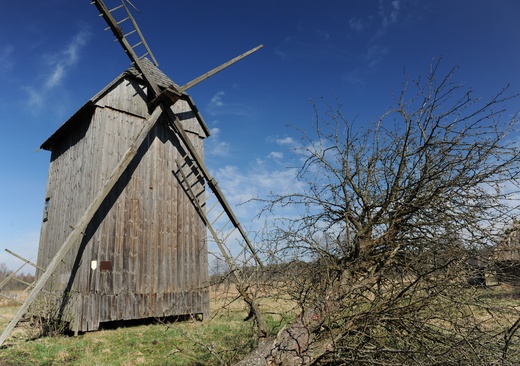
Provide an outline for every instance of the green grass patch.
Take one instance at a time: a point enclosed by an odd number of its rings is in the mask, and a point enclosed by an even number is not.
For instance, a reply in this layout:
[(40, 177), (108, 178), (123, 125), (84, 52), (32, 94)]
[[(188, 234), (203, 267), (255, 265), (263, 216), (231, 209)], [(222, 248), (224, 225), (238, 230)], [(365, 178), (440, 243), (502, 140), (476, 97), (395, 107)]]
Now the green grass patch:
[(231, 363), (250, 351), (256, 345), (252, 325), (236, 319), (219, 318), (206, 322), (193, 321), (139, 326), (92, 332), (75, 337), (60, 336), (56, 337), (44, 337), (28, 341), (19, 340), (0, 351), (0, 364), (4, 366), (22, 365), (27, 366), (71, 365), (86, 366), (125, 365), (216, 365)]
[[(183, 366), (232, 364), (247, 355), (257, 345), (256, 329), (251, 321), (244, 321), (248, 313), (244, 302), (240, 301), (233, 302), (222, 309), (222, 302), (212, 301), (213, 314), (211, 318), (203, 321), (194, 320), (127, 327), (86, 333), (75, 337), (71, 336), (40, 337), (36, 331), (27, 323), (21, 323), (5, 343), (5, 347), (0, 350), (0, 366), (49, 366), (66, 365), (77, 366), (146, 365), (155, 366), (178, 365)], [(274, 335), (293, 317), (269, 311), (265, 316), (270, 335)], [(13, 315), (17, 308), (1, 308), (0, 314)], [(277, 308), (280, 312), (280, 305), (265, 303), (264, 306), (270, 310)], [(4, 329), (8, 322), (1, 320), (0, 329)]]

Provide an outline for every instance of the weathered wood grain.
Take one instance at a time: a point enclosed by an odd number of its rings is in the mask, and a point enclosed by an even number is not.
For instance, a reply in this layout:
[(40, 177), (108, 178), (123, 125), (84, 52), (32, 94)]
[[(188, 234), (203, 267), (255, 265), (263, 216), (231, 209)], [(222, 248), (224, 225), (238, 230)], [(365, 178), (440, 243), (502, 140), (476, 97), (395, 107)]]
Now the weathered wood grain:
[[(204, 224), (173, 173), (175, 159), (179, 156), (180, 142), (162, 117), (150, 131), (130, 164), (124, 171), (85, 229), (81, 239), (75, 242), (56, 270), (56, 274), (45, 287), (58, 295), (68, 292), (72, 300), (66, 306), (65, 316), (74, 323), (75, 330), (84, 331), (96, 330), (102, 322), (209, 312), (207, 253)], [(50, 198), (48, 220), (42, 224), (38, 261), (38, 265), (46, 267), (52, 260), (74, 224), (106, 183), (111, 172), (149, 116), (143, 87), (132, 77), (126, 75), (94, 100), (91, 113), (79, 114), (89, 118), (69, 121), (75, 127), (53, 141), (46, 196)], [(202, 140), (207, 135), (185, 101), (179, 101), (173, 109), (184, 116), (182, 123), (186, 125), (188, 137), (202, 156)], [(110, 270), (100, 270), (101, 261), (111, 264)], [(97, 263), (97, 269), (90, 268), (93, 262)]]

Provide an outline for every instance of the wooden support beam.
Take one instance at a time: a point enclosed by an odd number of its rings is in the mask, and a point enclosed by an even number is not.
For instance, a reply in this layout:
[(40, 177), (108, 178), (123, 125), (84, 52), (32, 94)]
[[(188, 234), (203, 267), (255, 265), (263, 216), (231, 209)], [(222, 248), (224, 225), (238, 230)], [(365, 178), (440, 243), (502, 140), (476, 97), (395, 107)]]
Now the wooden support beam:
[(42, 268), (19, 255), (15, 253), (8, 249), (5, 249), (5, 251), (19, 259), (37, 269), (42, 270), (40, 271), (44, 271), (46, 270)]
[(83, 234), (87, 226), (124, 171), (128, 166), (136, 155), (138, 150), (162, 113), (164, 109), (170, 110), (161, 103), (157, 107), (146, 121), (117, 166), (113, 171), (84, 214), (80, 219), (52, 260), (45, 271), (35, 284), (24, 303), (19, 309), (0, 337), (0, 346), (3, 344), (21, 318), (26, 312), (67, 253)]
[(246, 52), (219, 66), (208, 72), (189, 82), (180, 87), (178, 91), (182, 92), (207, 79), (217, 73), (228, 67), (258, 50), (264, 46), (260, 45)]

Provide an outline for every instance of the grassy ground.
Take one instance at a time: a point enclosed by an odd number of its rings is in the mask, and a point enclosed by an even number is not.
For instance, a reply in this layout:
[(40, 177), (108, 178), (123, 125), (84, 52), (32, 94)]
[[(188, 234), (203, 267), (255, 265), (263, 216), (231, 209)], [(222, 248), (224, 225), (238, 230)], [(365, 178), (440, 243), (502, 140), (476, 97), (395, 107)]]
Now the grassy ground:
[[(251, 321), (244, 322), (247, 312), (242, 301), (231, 302), (235, 297), (235, 293), (220, 288), (218, 292), (212, 290), (212, 318), (203, 321), (191, 320), (166, 324), (155, 324), (90, 332), (77, 336), (39, 337), (37, 331), (27, 323), (23, 323), (16, 329), (0, 351), (0, 366), (34, 366), (67, 365), (85, 366), (132, 365), (215, 365), (230, 364), (239, 360), (255, 346), (256, 338)], [(267, 315), (267, 323), (274, 334), (284, 324), (281, 316)], [(8, 317), (14, 314), (17, 308), (4, 303), (0, 310), (0, 314)], [(7, 321), (0, 318), (0, 330), (4, 329)], [(264, 303), (265, 308), (273, 307), (280, 308), (275, 304)]]

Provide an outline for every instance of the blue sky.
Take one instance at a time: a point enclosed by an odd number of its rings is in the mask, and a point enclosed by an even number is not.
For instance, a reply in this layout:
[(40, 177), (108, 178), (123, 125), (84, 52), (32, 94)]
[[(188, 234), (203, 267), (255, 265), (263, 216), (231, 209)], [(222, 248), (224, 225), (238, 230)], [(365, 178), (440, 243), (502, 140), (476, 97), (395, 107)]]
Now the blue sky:
[[(323, 108), (322, 98), (334, 104), (335, 97), (341, 101), (347, 116), (369, 124), (392, 105), (392, 92), (399, 92), (404, 79), (403, 69), (413, 76), (427, 73), (431, 59), (442, 56), (444, 72), (458, 64), (457, 79), (475, 90), (476, 95), (490, 96), (510, 83), (512, 91), (520, 91), (520, 21), (520, 2), (515, 0), (326, 0), (318, 2), (305, 0), (219, 1), (198, 0), (179, 2), (159, 0), (131, 0), (141, 10), (135, 16), (162, 70), (178, 84), (183, 84), (259, 44), (265, 44), (263, 49), (189, 90), (213, 134), (206, 142), (206, 163), (233, 206), (252, 197), (264, 197), (271, 191), (294, 186), (295, 178), (290, 149), (298, 144), (298, 135), (294, 128), (311, 129), (314, 116), (311, 99)], [(50, 152), (35, 150), (82, 105), (129, 66), (129, 61), (109, 32), (104, 32), (105, 24), (89, 0), (6, 1), (0, 13), (0, 80), (2, 87), (0, 102), (1, 139), (0, 150), (0, 261), (13, 268), (20, 264), (3, 250), (7, 248), (35, 261), (36, 257)], [(236, 211), (245, 228), (254, 229), (256, 224), (253, 218), (260, 208), (255, 202), (238, 206)], [(520, 108), (517, 101), (508, 105), (512, 112)]]

